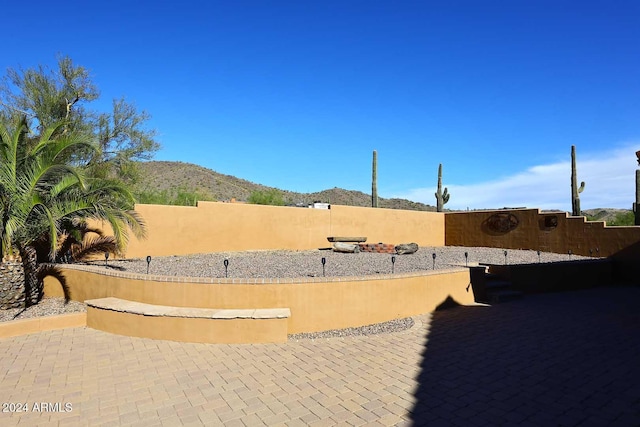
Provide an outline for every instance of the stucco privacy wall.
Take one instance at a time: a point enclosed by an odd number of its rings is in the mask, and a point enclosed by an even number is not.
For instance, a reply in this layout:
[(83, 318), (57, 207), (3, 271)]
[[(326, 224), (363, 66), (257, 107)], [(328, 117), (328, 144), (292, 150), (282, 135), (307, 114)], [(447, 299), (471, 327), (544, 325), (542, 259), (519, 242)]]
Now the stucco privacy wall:
[[(528, 249), (567, 254), (570, 249), (573, 254), (590, 255), (589, 249), (593, 250), (593, 256), (607, 257), (616, 255), (640, 241), (640, 227), (606, 227), (604, 222), (589, 222), (583, 217), (574, 217), (564, 213), (542, 213), (537, 209), (519, 209), (517, 210), (507, 210), (449, 213), (445, 214), (445, 241), (447, 246), (479, 246), (518, 249)], [(517, 219), (517, 226), (509, 230), (498, 231), (490, 224), (498, 222), (500, 217), (506, 218), (509, 214)]]
[[(291, 309), (291, 316), (288, 320), (288, 333), (310, 332), (359, 326), (416, 315), (432, 311), (449, 297), (461, 305), (474, 304), (474, 295), (469, 283), (470, 277), (467, 269), (426, 271), (419, 274), (380, 275), (375, 277), (279, 279), (279, 284), (276, 280), (260, 279), (221, 279), (168, 277), (99, 270), (94, 267), (72, 266), (61, 266), (71, 299), (79, 301), (108, 297), (112, 297), (151, 304), (184, 307), (230, 309), (287, 308)], [(59, 282), (51, 276), (45, 279), (45, 296), (63, 296), (62, 289)]]
[(333, 205), (330, 210), (211, 202), (199, 202), (197, 207), (149, 205), (136, 205), (135, 209), (143, 218), (147, 225), (148, 235), (146, 240), (131, 239), (126, 252), (126, 258), (140, 258), (148, 255), (161, 256), (230, 251), (277, 249), (303, 250), (329, 247), (328, 236), (367, 236), (368, 242), (401, 243), (415, 242), (422, 246), (444, 246), (444, 215), (440, 213), (354, 207)]

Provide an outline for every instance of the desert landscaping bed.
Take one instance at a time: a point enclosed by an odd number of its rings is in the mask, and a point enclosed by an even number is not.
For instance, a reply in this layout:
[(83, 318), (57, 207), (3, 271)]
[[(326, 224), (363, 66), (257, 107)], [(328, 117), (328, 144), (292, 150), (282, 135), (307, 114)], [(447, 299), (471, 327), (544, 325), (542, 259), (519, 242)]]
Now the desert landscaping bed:
[[(438, 247), (423, 247), (411, 255), (395, 255), (395, 264), (391, 262), (392, 255), (376, 253), (337, 253), (327, 250), (289, 251), (254, 251), (202, 254), (152, 258), (149, 267), (150, 274), (172, 276), (201, 277), (225, 277), (224, 260), (228, 260), (227, 274), (228, 278), (276, 278), (323, 277), (322, 258), (326, 260), (324, 274), (328, 277), (363, 276), (383, 274), (402, 273), (446, 269), (472, 263), (517, 264), (577, 260), (586, 258), (574, 255), (545, 253), (527, 250), (508, 250), (505, 260), (504, 249), (494, 248)], [(63, 298), (45, 298), (37, 305), (24, 309), (0, 310), (0, 322), (21, 319), (86, 311), (86, 304), (74, 301), (65, 302)], [(364, 335), (408, 329), (413, 323), (412, 319), (402, 319), (348, 330), (330, 331), (320, 334), (295, 336), (297, 338), (317, 338), (353, 335)], [(144, 274), (148, 271), (146, 259), (114, 260), (110, 259), (105, 268)], [(105, 261), (93, 261), (87, 265), (105, 266)], [(432, 256), (435, 252), (435, 264)]]
[[(253, 251), (201, 254), (180, 256), (153, 257), (148, 265), (150, 274), (168, 276), (225, 278), (225, 260), (229, 260), (226, 275), (230, 278), (278, 278), (323, 277), (322, 257), (326, 260), (324, 271), (325, 277), (365, 276), (381, 274), (400, 273), (409, 273), (435, 269), (448, 269), (474, 263), (505, 264), (504, 249), (496, 248), (438, 247), (425, 247), (410, 255), (396, 255), (394, 264), (390, 254), (362, 252), (358, 253), (339, 253), (328, 250), (286, 251)], [(524, 250), (507, 250), (506, 264), (517, 264), (576, 260), (585, 258), (580, 256), (565, 254), (541, 253), (539, 257), (536, 251)], [(147, 259), (129, 259), (127, 260), (108, 260), (106, 268), (135, 273), (145, 274), (147, 270)], [(87, 263), (91, 265), (105, 266), (105, 260)], [(436, 254), (435, 264), (432, 256)]]

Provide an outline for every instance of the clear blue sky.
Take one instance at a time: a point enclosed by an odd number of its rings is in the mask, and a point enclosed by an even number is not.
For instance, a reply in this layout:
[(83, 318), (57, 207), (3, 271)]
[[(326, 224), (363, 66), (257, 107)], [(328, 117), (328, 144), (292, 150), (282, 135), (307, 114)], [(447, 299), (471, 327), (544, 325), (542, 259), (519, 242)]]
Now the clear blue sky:
[(444, 183), (452, 194), (448, 208), (497, 208), (510, 205), (570, 210), (570, 146), (577, 145), (579, 179), (586, 181), (581, 207), (630, 207), (634, 197), (635, 151), (640, 149), (640, 2), (636, 1), (292, 1), (69, 1), (62, 3), (38, 0), (25, 6), (15, 2), (3, 5), (3, 47), (0, 69), (55, 64), (58, 52), (91, 70), (106, 109), (113, 98), (123, 96), (151, 114), (163, 148), (155, 159), (190, 162), (266, 185), (305, 193), (335, 187), (371, 192), (371, 150), (378, 150), (378, 188), (381, 197), (402, 196), (433, 205), (438, 163), (444, 164)]

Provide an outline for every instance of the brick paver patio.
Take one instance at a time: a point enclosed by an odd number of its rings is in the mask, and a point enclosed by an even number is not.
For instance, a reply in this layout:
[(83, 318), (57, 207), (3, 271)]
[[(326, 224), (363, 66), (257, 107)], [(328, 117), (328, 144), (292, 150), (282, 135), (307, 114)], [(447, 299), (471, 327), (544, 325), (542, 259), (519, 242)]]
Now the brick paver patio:
[[(29, 413), (0, 413), (1, 426), (86, 425), (92, 426), (133, 425), (324, 426), (334, 425), (585, 426), (640, 426), (640, 287), (600, 289), (534, 296), (491, 307), (459, 307), (418, 317), (416, 327), (402, 333), (352, 338), (291, 342), (280, 345), (219, 345), (187, 344), (117, 336), (82, 327), (0, 340), (0, 398), (4, 409), (16, 409), (7, 404), (28, 404)], [(59, 412), (42, 412), (39, 403)]]

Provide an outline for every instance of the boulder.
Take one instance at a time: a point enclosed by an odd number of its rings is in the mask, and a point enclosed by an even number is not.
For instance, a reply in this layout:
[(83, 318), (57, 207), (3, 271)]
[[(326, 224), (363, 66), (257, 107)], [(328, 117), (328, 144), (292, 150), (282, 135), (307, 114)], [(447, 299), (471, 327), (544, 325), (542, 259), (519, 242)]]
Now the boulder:
[(358, 244), (354, 244), (339, 242), (335, 242), (333, 245), (333, 251), (335, 252), (350, 253), (357, 253), (359, 252), (359, 248)]
[(396, 253), (400, 255), (405, 254), (412, 254), (418, 251), (418, 244), (414, 243), (404, 243), (402, 244), (396, 245), (395, 248)]

